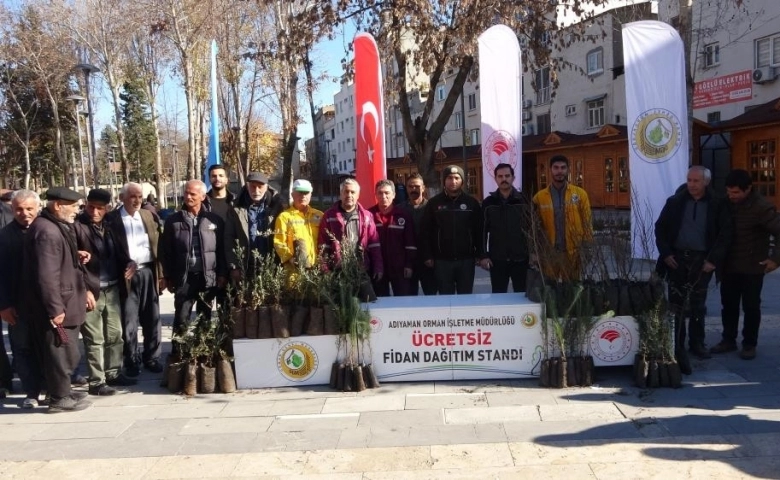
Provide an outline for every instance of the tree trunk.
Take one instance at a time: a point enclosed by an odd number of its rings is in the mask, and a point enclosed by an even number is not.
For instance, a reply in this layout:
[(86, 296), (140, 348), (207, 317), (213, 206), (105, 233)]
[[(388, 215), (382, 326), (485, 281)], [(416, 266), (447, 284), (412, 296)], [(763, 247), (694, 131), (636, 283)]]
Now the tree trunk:
[(188, 57), (183, 58), (184, 69), (183, 73), (187, 107), (188, 133), (188, 156), (186, 172), (186, 180), (195, 179), (196, 130), (196, 116), (195, 107), (196, 101), (193, 80), (193, 66)]
[[(118, 149), (119, 153), (123, 184), (130, 181), (130, 171), (125, 143), (125, 134), (122, 120), (121, 103), (119, 88), (120, 88), (119, 82), (112, 70), (110, 65), (107, 65), (107, 71), (105, 76), (109, 85), (112, 96), (112, 100), (114, 112), (114, 120), (116, 129)], [(140, 184), (140, 171), (136, 173)]]

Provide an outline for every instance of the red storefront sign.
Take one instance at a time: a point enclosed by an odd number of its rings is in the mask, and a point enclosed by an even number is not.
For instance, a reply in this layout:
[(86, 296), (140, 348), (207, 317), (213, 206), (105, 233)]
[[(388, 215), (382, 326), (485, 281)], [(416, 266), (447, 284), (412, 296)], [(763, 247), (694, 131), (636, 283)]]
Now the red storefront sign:
[(697, 109), (748, 100), (752, 98), (752, 79), (750, 69), (732, 74), (713, 78), (696, 83), (694, 87), (693, 100), (693, 108)]

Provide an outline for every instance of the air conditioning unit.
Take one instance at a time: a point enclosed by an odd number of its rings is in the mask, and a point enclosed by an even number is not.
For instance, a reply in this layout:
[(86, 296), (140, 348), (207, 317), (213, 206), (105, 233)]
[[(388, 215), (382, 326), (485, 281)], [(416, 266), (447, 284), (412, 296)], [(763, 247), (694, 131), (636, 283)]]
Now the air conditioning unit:
[(532, 135), (534, 134), (534, 126), (531, 124), (527, 125), (523, 125), (522, 128), (522, 134), (523, 136)]
[(527, 109), (532, 107), (532, 100), (528, 99), (523, 101), (523, 108)]
[(532, 116), (532, 112), (527, 110), (526, 110), (522, 112), (522, 119), (525, 121), (531, 120)]
[(757, 84), (769, 83), (775, 80), (776, 76), (776, 68), (769, 66), (766, 66), (755, 69), (752, 74), (753, 82)]

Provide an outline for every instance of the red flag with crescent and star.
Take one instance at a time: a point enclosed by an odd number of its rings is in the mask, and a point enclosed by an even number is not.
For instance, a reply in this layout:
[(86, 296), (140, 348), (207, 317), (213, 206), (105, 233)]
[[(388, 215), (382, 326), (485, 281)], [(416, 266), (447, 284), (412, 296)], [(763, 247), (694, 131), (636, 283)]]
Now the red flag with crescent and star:
[(364, 33), (358, 33), (354, 40), (355, 62), (355, 97), (356, 119), (356, 153), (355, 167), (357, 180), (361, 187), (361, 192), (368, 192), (361, 195), (364, 203), (373, 203), (373, 193), (376, 182), (386, 178), (386, 163), (384, 143), (384, 116), (383, 93), (380, 59), (376, 42), (370, 34)]

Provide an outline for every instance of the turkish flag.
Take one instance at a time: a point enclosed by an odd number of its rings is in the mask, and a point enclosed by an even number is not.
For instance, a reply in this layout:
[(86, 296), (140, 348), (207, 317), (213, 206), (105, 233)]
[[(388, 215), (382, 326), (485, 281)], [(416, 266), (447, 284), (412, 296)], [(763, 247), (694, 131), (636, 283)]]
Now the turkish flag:
[(354, 39), (355, 63), (355, 82), (356, 134), (356, 159), (355, 163), (356, 177), (361, 188), (363, 203), (373, 204), (373, 195), (375, 184), (380, 180), (386, 178), (386, 164), (384, 140), (384, 111), (381, 69), (377, 45), (373, 37), (366, 33), (359, 33)]

